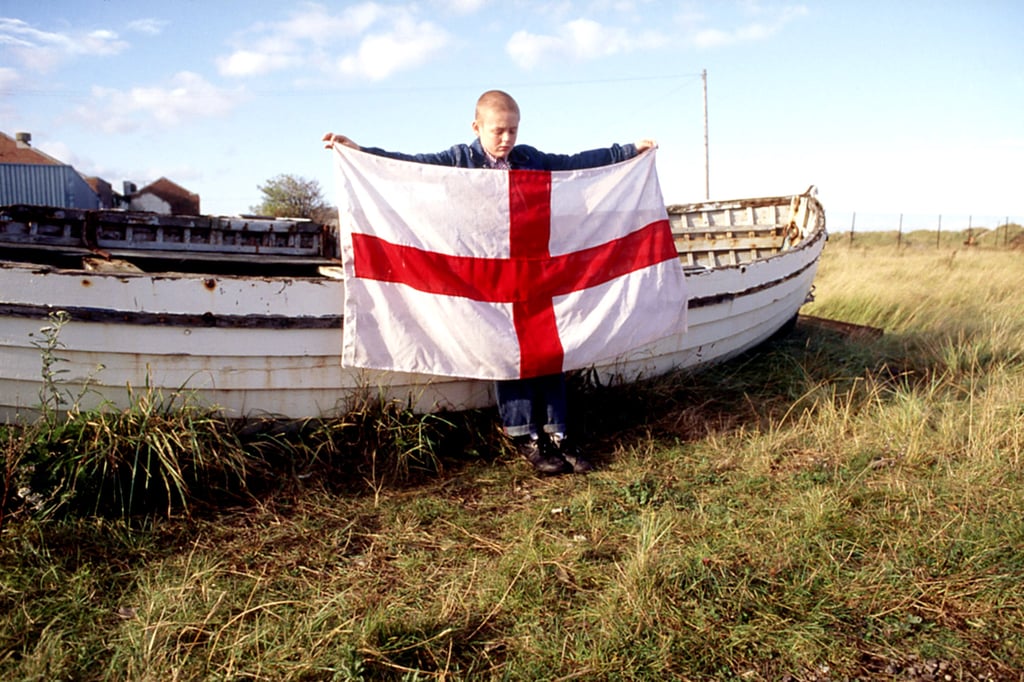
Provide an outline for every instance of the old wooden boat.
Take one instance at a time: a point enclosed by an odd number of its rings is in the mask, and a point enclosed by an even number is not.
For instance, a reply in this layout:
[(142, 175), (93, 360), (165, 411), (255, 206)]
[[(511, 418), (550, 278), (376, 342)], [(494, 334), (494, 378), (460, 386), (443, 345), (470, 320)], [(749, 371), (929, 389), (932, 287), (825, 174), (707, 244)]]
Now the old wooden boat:
[[(131, 394), (151, 393), (164, 400), (185, 396), (219, 408), (227, 416), (317, 417), (338, 414), (368, 393), (411, 403), (419, 411), (478, 408), (494, 403), (491, 382), (352, 369), (341, 365), (343, 288), (333, 232), (309, 221), (247, 217), (167, 216), (145, 213), (12, 206), (0, 208), (0, 421), (31, 418), (54, 388), (78, 408), (127, 407)], [(673, 231), (689, 286), (688, 330), (593, 368), (602, 381), (627, 381), (721, 361), (759, 344), (793, 319), (809, 296), (826, 235), (824, 211), (813, 190), (797, 195), (668, 206)], [(58, 313), (65, 321), (57, 332), (41, 332)]]

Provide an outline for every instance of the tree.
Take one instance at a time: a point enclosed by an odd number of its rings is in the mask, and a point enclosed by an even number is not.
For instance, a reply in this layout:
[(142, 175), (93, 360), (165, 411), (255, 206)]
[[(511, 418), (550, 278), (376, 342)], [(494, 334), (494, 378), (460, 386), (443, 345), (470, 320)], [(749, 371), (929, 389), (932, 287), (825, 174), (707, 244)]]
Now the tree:
[(320, 223), (336, 222), (336, 209), (326, 202), (322, 195), (321, 187), (316, 180), (309, 180), (288, 174), (281, 174), (258, 186), (263, 196), (262, 203), (251, 208), (252, 212), (262, 215), (278, 217), (308, 218)]

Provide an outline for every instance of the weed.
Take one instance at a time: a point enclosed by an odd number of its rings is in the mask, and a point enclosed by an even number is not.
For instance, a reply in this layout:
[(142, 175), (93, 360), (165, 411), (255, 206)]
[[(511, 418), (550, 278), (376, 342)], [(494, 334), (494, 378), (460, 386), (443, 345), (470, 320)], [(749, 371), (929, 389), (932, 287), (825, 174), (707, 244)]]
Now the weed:
[(32, 345), (40, 351), (42, 367), (42, 386), (40, 390), (40, 406), (43, 416), (49, 421), (55, 421), (61, 407), (69, 402), (69, 397), (61, 390), (58, 378), (68, 370), (60, 369), (58, 364), (65, 361), (56, 354), (58, 350), (64, 347), (59, 337), (62, 329), (70, 321), (70, 317), (64, 310), (49, 313), (48, 324), (40, 329), (42, 340), (33, 340)]

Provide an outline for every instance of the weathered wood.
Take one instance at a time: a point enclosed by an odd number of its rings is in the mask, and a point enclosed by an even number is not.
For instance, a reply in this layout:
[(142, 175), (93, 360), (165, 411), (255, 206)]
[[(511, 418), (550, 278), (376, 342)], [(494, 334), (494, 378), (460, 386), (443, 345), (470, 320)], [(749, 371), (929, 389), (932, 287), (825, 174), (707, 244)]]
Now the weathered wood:
[(699, 235), (685, 235), (675, 236), (675, 242), (677, 249), (680, 253), (686, 253), (690, 251), (710, 251), (726, 253), (731, 251), (768, 250), (777, 251), (781, 248), (783, 240), (782, 236), (749, 237), (719, 236), (704, 233)]
[(142, 273), (143, 271), (133, 263), (120, 259), (108, 259), (92, 257), (87, 257), (82, 259), (83, 269), (92, 272), (101, 272)]

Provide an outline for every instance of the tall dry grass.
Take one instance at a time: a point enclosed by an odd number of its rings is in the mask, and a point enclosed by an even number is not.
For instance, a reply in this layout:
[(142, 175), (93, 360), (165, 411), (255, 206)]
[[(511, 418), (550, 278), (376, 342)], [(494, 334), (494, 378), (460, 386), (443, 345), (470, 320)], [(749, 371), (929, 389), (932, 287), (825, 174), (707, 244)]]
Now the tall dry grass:
[[(1017, 252), (847, 248), (835, 241), (826, 248), (810, 313), (884, 328), (882, 339), (859, 341), (810, 327), (710, 371), (615, 388), (574, 386), (576, 419), (586, 425), (599, 470), (590, 476), (540, 479), (493, 441), (493, 414), (449, 415), (437, 423), (392, 411), (282, 432), (248, 445), (282, 474), (251, 502), (182, 516), (121, 520), (75, 517), (41, 522), (21, 515), (7, 521), (0, 546), (0, 673), (5, 679), (186, 680), (852, 680), (1014, 680), (1024, 668), (1024, 468), (1024, 296), (1024, 261)], [(371, 443), (378, 458), (413, 448), (412, 467), (355, 456), (359, 442)]]

